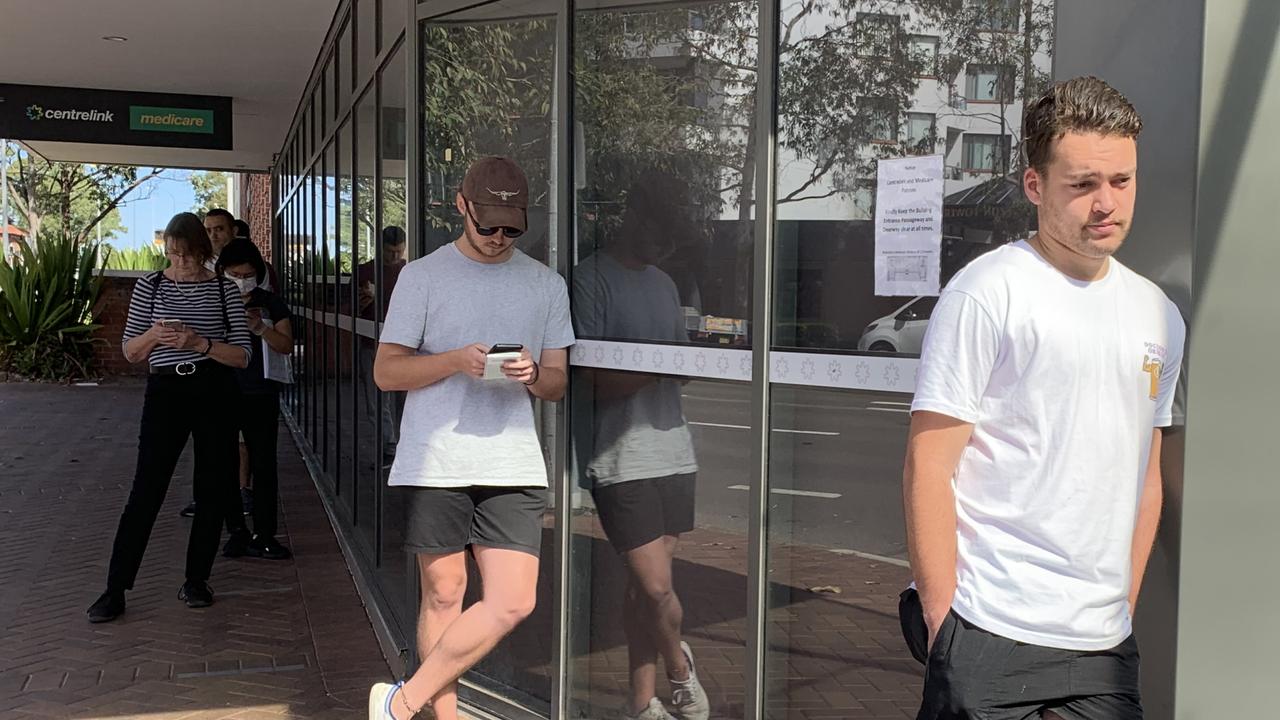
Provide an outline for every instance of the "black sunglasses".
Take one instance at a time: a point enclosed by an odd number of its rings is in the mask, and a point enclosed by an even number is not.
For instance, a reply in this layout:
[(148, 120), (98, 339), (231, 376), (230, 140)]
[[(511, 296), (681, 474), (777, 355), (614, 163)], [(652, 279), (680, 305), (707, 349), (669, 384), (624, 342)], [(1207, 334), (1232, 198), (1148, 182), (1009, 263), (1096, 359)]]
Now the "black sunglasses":
[(484, 227), (479, 224), (472, 212), (470, 208), (470, 202), (464, 204), (468, 216), (471, 220), (478, 234), (487, 237), (494, 235), (500, 230), (503, 232), (505, 237), (509, 239), (516, 239), (522, 235), (524, 231), (514, 227), (506, 226)]

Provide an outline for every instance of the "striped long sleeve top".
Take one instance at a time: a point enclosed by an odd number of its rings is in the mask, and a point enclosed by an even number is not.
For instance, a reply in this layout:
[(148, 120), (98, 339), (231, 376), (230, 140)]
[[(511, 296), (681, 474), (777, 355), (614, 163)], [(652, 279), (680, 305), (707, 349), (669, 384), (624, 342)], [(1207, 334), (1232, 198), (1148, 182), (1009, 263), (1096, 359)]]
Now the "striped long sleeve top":
[[(158, 321), (178, 319), (202, 337), (240, 347), (251, 357), (253, 338), (247, 326), (243, 302), (236, 286), (222, 277), (196, 282), (176, 282), (164, 276), (162, 272), (149, 273), (138, 280), (132, 294), (122, 344), (144, 333)], [(147, 356), (150, 366), (160, 367), (204, 360), (205, 356), (194, 350), (181, 350), (158, 346)]]

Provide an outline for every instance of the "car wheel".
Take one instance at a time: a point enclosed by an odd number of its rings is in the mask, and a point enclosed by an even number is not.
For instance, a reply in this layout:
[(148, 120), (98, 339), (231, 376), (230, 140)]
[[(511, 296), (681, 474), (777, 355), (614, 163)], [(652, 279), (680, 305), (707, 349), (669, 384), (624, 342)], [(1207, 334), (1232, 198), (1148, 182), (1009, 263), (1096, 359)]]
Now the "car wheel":
[(894, 353), (896, 350), (892, 344), (886, 341), (876, 341), (869, 346), (869, 351), (874, 352)]

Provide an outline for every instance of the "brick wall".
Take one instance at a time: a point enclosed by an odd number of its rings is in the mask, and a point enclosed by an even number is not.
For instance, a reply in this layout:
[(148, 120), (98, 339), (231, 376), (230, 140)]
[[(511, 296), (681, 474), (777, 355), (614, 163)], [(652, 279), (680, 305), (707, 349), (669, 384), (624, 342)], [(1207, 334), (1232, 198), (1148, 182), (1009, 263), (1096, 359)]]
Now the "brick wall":
[(136, 280), (145, 273), (141, 271), (109, 271), (105, 273), (101, 292), (94, 310), (95, 322), (103, 325), (94, 332), (94, 371), (106, 376), (146, 375), (147, 363), (131, 365), (125, 359), (121, 351), (121, 344), (129, 303)]
[(271, 263), (272, 211), (271, 186), (270, 174), (264, 173), (248, 173), (243, 175), (243, 198), (239, 216), (250, 225), (252, 238), (266, 259)]

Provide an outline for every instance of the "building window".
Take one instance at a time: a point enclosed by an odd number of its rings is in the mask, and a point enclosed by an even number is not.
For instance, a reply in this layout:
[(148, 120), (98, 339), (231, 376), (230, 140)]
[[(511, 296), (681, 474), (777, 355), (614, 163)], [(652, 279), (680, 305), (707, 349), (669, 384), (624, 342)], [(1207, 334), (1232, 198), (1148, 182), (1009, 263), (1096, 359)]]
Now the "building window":
[(879, 99), (865, 99), (861, 101), (864, 115), (867, 119), (867, 126), (870, 143), (897, 143), (899, 126), (897, 112), (890, 101)]
[(968, 5), (976, 10), (979, 15), (978, 28), (986, 30), (1004, 32), (1019, 32), (1022, 10), (1022, 0), (968, 0)]
[(964, 170), (968, 172), (983, 173), (996, 173), (1004, 171), (1006, 159), (1009, 155), (1010, 147), (1010, 136), (1006, 135), (982, 134), (975, 134), (971, 133), (964, 136), (962, 149), (963, 155), (962, 161)]
[(899, 28), (899, 18), (894, 15), (859, 13), (855, 30), (855, 50), (859, 57), (889, 58), (893, 56)]
[(938, 77), (938, 50), (939, 38), (935, 36), (915, 35), (909, 39), (909, 58), (918, 76), (925, 77)]
[(907, 113), (907, 144), (914, 148), (924, 149), (931, 148), (936, 138), (936, 116), (928, 113)]
[(1006, 103), (1012, 101), (1014, 94), (1014, 74), (1011, 67), (1003, 65), (969, 64), (966, 69), (965, 86), (965, 98), (970, 102), (993, 102)]

